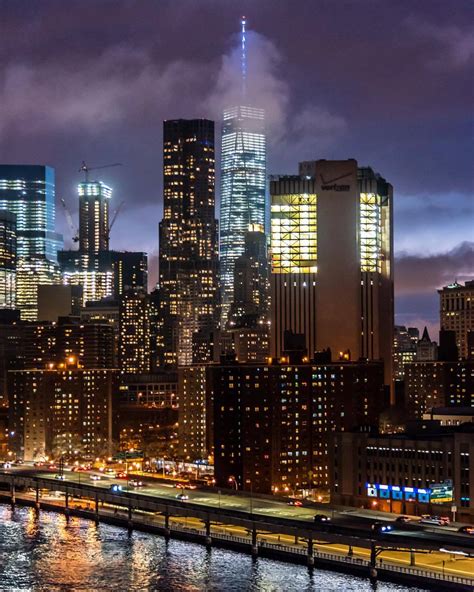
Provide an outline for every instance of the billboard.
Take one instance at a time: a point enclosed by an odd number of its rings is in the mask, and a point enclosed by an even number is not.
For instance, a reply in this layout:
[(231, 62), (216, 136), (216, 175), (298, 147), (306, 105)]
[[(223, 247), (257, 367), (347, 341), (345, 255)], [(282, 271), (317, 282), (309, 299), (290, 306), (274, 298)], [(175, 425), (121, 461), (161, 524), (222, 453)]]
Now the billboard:
[(452, 480), (445, 480), (444, 482), (437, 484), (433, 484), (430, 489), (430, 503), (448, 503), (453, 501), (453, 484)]

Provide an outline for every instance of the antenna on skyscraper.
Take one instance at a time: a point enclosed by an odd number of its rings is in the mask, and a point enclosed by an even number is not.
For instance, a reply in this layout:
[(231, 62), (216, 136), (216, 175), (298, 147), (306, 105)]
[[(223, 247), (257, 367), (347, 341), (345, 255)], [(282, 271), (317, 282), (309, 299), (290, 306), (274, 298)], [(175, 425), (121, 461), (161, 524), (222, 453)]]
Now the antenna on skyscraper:
[(246, 41), (246, 17), (242, 15), (241, 22), (241, 64), (242, 86), (242, 97), (245, 98), (247, 91), (247, 64)]

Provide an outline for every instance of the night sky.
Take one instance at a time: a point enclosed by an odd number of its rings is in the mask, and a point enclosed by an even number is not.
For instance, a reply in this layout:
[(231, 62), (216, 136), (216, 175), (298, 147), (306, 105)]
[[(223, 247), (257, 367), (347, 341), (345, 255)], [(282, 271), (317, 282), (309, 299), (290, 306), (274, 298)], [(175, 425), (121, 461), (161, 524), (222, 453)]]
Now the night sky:
[[(157, 280), (157, 227), (161, 216), (162, 119), (208, 117), (219, 121), (221, 108), (233, 102), (238, 82), (238, 16), (246, 14), (249, 24), (249, 73), (252, 102), (267, 109), (270, 173), (296, 173), (299, 160), (322, 158), (356, 158), (361, 165), (370, 165), (393, 184), (395, 193), (396, 322), (436, 329), (438, 300), (435, 289), (456, 279), (461, 281), (474, 276), (474, 227), (472, 111), (474, 95), (474, 10), (471, 0), (255, 0), (249, 1), (211, 0), (0, 0), (2, 28), (0, 62), (0, 159), (1, 163), (48, 164), (56, 168), (57, 191), (77, 217), (75, 186), (82, 176), (77, 172), (83, 159), (92, 165), (120, 162), (125, 166), (101, 172), (100, 178), (114, 187), (114, 203), (126, 202), (112, 233), (112, 247), (149, 252), (152, 282)], [(56, 223), (71, 247), (71, 233), (59, 206)]]

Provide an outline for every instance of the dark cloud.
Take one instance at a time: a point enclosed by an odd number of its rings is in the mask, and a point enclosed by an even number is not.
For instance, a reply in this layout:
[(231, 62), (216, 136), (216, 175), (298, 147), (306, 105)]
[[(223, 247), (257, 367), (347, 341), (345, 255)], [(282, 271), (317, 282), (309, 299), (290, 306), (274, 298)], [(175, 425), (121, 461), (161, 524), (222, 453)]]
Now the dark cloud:
[(397, 257), (395, 271), (396, 291), (397, 295), (423, 294), (428, 291), (432, 292), (456, 280), (460, 282), (474, 278), (474, 242), (463, 242), (449, 252), (428, 256), (405, 255), (401, 254)]
[[(249, 18), (249, 84), (255, 101), (263, 105), (268, 112), (269, 172), (295, 172), (299, 159), (355, 157), (361, 164), (370, 164), (395, 186), (395, 248), (408, 254), (399, 258), (397, 277), (399, 299), (430, 292), (447, 278), (466, 273), (464, 249), (453, 249), (459, 242), (472, 240), (473, 193), (471, 116), (473, 96), (472, 72), (474, 43), (473, 12), (471, 0), (418, 0), (337, 2), (297, 0), (198, 0), (41, 0), (2, 0), (2, 52), (0, 56), (0, 162), (48, 163), (56, 167), (58, 192), (76, 212), (75, 185), (80, 178), (77, 171), (83, 159), (94, 165), (120, 161), (124, 167), (102, 171), (104, 180), (114, 186), (114, 203), (127, 202), (114, 228), (112, 243), (117, 247), (157, 252), (157, 226), (161, 213), (161, 131), (163, 118), (204, 116), (219, 119), (221, 108), (238, 95), (238, 17), (244, 12)], [(63, 216), (58, 215), (60, 230), (69, 235)], [(416, 285), (417, 273), (430, 280)]]
[(439, 329), (439, 297), (436, 290), (456, 281), (461, 282), (474, 279), (474, 242), (462, 242), (450, 251), (429, 256), (421, 256), (401, 254), (396, 258), (395, 273), (396, 300), (395, 321), (400, 324), (422, 328), (428, 326), (432, 339), (437, 339), (437, 333)]

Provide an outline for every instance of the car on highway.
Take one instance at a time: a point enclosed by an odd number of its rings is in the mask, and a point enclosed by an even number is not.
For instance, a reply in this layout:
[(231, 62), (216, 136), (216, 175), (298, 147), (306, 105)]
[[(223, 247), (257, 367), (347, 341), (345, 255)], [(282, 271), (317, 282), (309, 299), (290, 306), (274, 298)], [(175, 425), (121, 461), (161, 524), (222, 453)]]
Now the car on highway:
[(61, 474), (56, 474), (55, 477), (56, 480), (64, 480), (66, 479), (65, 475)]
[(393, 526), (389, 524), (381, 522), (374, 522), (371, 527), (374, 532), (379, 533), (385, 533), (389, 532), (393, 530)]
[(466, 534), (474, 536), (474, 526), (466, 525), (465, 526), (461, 526), (458, 530), (459, 533)]
[(410, 522), (412, 521), (410, 517), (409, 516), (401, 515), (402, 516), (398, 516), (395, 520), (396, 523), (401, 523), (405, 524)]
[(119, 493), (123, 491), (122, 485), (116, 484), (112, 484), (111, 486), (110, 484), (109, 490), (114, 493)]
[(299, 507), (303, 505), (302, 501), (297, 499), (289, 499), (287, 503), (287, 504), (291, 506), (295, 506)]
[(331, 519), (329, 516), (322, 514), (316, 514), (313, 519), (314, 522), (316, 523), (320, 523), (322, 524), (327, 523), (331, 521)]
[(420, 524), (427, 524), (439, 526), (444, 526), (448, 525), (450, 521), (449, 518), (445, 517), (429, 515), (424, 514), (426, 515), (422, 515), (420, 520)]
[(189, 496), (186, 494), (182, 493), (178, 493), (175, 498), (181, 501), (185, 501), (189, 500)]
[(101, 480), (101, 476), (96, 474), (92, 474), (91, 476), (90, 474), (90, 479), (94, 481), (96, 481)]
[(128, 481), (129, 485), (136, 488), (143, 487), (144, 485), (143, 481), (135, 479), (132, 479)]
[(127, 479), (127, 473), (122, 471), (122, 472), (117, 473), (116, 478), (119, 479)]

